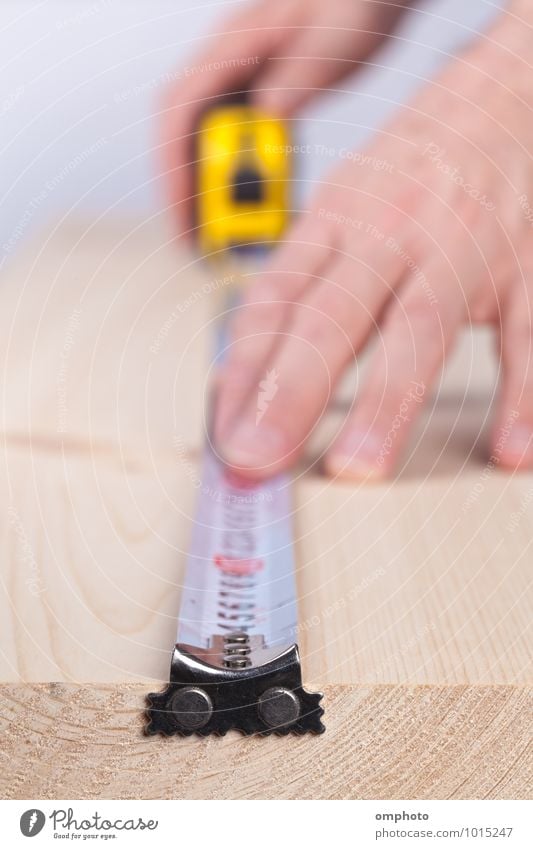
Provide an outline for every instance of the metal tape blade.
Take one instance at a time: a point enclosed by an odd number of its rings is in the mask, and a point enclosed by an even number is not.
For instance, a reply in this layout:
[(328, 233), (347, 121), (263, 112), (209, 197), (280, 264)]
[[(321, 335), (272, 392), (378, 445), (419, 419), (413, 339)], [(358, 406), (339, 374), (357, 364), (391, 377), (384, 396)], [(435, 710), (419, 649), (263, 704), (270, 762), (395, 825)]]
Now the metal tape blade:
[(291, 522), (290, 479), (285, 475), (279, 475), (265, 482), (249, 482), (225, 467), (210, 448), (205, 453), (200, 492), (190, 551), (188, 556), (176, 642), (208, 648), (213, 635), (241, 631), (251, 635), (263, 635), (266, 646), (289, 645), (294, 642), (297, 626), (297, 608)]

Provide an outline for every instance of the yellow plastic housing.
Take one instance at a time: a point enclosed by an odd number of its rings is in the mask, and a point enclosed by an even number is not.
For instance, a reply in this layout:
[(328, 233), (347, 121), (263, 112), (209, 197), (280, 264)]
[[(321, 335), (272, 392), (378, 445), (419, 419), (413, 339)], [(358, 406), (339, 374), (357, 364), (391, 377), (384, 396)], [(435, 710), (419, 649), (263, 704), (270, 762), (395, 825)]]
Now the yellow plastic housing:
[(290, 169), (290, 140), (284, 123), (248, 105), (228, 105), (214, 108), (205, 115), (199, 126), (197, 156), (197, 219), (200, 250), (206, 255), (233, 247), (274, 241), (280, 237), (287, 224)]

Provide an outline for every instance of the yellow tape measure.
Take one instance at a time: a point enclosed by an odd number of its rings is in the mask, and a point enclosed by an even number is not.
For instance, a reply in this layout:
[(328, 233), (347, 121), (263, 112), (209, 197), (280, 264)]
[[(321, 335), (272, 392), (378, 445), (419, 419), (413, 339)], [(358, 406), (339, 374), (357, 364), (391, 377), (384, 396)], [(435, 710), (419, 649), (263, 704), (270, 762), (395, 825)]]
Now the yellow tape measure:
[(290, 145), (288, 133), (284, 123), (249, 105), (238, 104), (216, 107), (206, 114), (199, 125), (197, 155), (197, 216), (200, 251), (207, 256), (213, 252), (249, 245), (272, 242), (279, 238), (287, 225), (290, 187)]

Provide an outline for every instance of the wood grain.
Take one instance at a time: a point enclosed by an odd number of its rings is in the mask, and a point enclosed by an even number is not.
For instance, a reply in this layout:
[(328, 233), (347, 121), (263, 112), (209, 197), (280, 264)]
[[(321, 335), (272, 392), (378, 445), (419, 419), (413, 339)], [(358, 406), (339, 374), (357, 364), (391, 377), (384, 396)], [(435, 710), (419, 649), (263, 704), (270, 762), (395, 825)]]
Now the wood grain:
[(143, 739), (140, 722), (145, 686), (131, 684), (80, 686), (65, 684), (0, 686), (3, 767), (0, 784), (4, 798), (22, 798), (48, 798), (189, 798), (193, 799), (234, 798), (365, 798), (390, 799), (465, 798), (527, 798), (528, 718), (532, 704), (522, 688), (465, 686), (327, 686), (325, 695), (329, 731), (321, 737), (244, 739), (231, 732), (225, 738)]
[(327, 732), (322, 738), (282, 739), (145, 739), (141, 731), (143, 696), (166, 679), (199, 475), (197, 460), (203, 433), (203, 399), (209, 373), (209, 339), (217, 292), (226, 283), (169, 240), (159, 222), (66, 223), (33, 244), (5, 273), (0, 295), (0, 362), (3, 368), (0, 479), (0, 537), (4, 554), (0, 598), (0, 763), (0, 793), (11, 798), (443, 798), (523, 798), (531, 791), (531, 685), (530, 645), (533, 476), (501, 474), (497, 462), (488, 467), (483, 444), (495, 387), (495, 365), (487, 336), (466, 334), (415, 437), (406, 462), (395, 482), (364, 487), (327, 481), (312, 464), (338, 423), (351, 392), (350, 377), (310, 448), (311, 467), (294, 485), (294, 511), (300, 604), (299, 641), (307, 684), (325, 690)]

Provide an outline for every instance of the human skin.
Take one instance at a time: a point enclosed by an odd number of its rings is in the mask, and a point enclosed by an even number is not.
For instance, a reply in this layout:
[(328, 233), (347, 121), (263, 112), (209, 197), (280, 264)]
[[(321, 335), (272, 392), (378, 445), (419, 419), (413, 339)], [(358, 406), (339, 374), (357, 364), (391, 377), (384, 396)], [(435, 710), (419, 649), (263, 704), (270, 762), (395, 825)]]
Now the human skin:
[[(381, 130), (367, 149), (339, 162), (322, 181), (261, 274), (251, 283), (232, 323), (232, 345), (217, 380), (216, 444), (223, 458), (242, 473), (264, 478), (295, 463), (324, 411), (341, 376), (370, 341), (374, 342), (369, 368), (343, 426), (326, 453), (324, 465), (330, 475), (361, 479), (386, 477), (393, 472), (433, 383), (437, 380), (462, 326), (473, 324), (493, 325), (501, 357), (501, 386), (493, 424), (492, 449), (497, 449), (500, 468), (533, 467), (533, 373), (531, 343), (531, 304), (533, 292), (533, 119), (533, 69), (528, 60), (533, 18), (531, 0), (513, 0), (490, 30), (456, 58)], [(270, 105), (279, 114), (291, 114), (313, 87), (326, 87), (339, 73), (339, 63), (328, 63), (328, 73), (318, 61), (316, 70), (305, 74), (306, 92), (291, 92), (283, 106)], [(258, 387), (268, 373), (277, 386), (259, 421), (257, 415)], [(306, 55), (335, 55), (335, 30), (327, 30), (327, 54), (311, 41)], [(185, 182), (172, 191), (186, 222)], [(336, 54), (351, 71), (355, 55), (347, 62), (347, 42), (343, 37)], [(366, 57), (377, 42), (365, 36), (359, 49)], [(371, 28), (384, 33), (394, 22), (376, 19)], [(401, 424), (390, 441), (391, 427), (401, 413)], [(346, 13), (346, 3), (337, 3), (336, 15)], [(352, 9), (373, 4), (351, 3)], [(271, 1), (268, 8), (287, 7)]]

